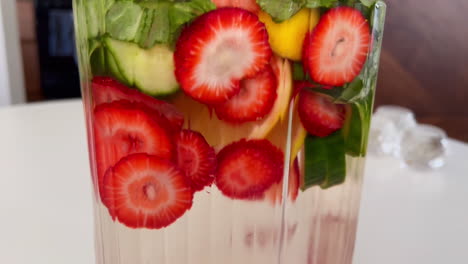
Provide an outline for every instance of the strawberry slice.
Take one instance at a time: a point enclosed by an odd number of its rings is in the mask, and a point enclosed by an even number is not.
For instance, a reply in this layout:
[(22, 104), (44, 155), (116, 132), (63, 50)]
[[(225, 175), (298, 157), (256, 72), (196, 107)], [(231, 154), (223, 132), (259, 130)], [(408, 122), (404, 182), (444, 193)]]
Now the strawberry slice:
[(240, 84), (241, 89), (239, 93), (226, 102), (215, 106), (215, 110), (217, 115), (220, 120), (236, 123), (261, 120), (266, 115), (269, 113), (273, 106), (277, 97), (277, 79), (271, 67), (267, 66), (265, 69), (253, 77), (249, 78), (243, 79)]
[(211, 185), (214, 179), (216, 168), (216, 155), (214, 149), (209, 145), (201, 134), (197, 132), (189, 130), (182, 130), (179, 134), (176, 141), (177, 151), (177, 161), (179, 169), (185, 174), (194, 191), (202, 190), (206, 186)]
[(257, 4), (255, 0), (212, 0), (212, 1), (218, 8), (223, 7), (239, 7), (254, 13), (257, 13), (260, 9), (259, 5)]
[(240, 91), (240, 79), (253, 76), (267, 65), (272, 54), (268, 41), (268, 36), (264, 24), (260, 22), (257, 16), (250, 12), (239, 8), (225, 7), (208, 12), (200, 16), (182, 32), (178, 40), (174, 56), (175, 60), (175, 75), (183, 91), (197, 101), (207, 104), (223, 103)]
[(317, 26), (310, 32), (306, 36), (303, 48), (303, 59), (304, 67), (309, 73), (312, 79), (321, 84), (335, 86), (340, 86), (352, 81), (359, 74), (365, 63), (369, 49), (371, 39), (369, 26), (364, 16), (357, 10), (350, 7), (340, 6), (330, 10), (322, 16)]
[[(290, 201), (294, 202), (297, 198), (299, 193), (300, 181), (300, 172), (299, 165), (297, 157), (290, 166), (290, 170), (288, 186), (288, 194)], [(273, 206), (282, 202), (283, 180), (281, 182), (273, 184), (265, 193), (265, 197), (270, 201)]]
[(296, 201), (297, 198), (299, 194), (299, 192), (301, 177), (300, 169), (299, 165), (298, 158), (296, 158), (293, 163), (290, 169), (290, 174), (288, 190), (291, 201)]
[(184, 122), (184, 117), (174, 106), (166, 102), (159, 100), (133, 89), (129, 88), (115, 80), (109, 77), (102, 77), (98, 76), (93, 78), (92, 83), (92, 90), (94, 102), (95, 105), (121, 100), (127, 100), (131, 102), (137, 102), (143, 104), (149, 108), (165, 116), (171, 123), (175, 127), (179, 129), (181, 128)]
[(158, 229), (168, 226), (182, 216), (192, 205), (193, 193), (182, 172), (175, 167), (170, 161), (154, 156), (142, 153), (136, 153), (128, 156), (122, 159), (106, 173), (104, 180), (104, 190), (103, 200), (108, 207), (110, 214), (116, 218), (122, 223), (131, 228), (139, 228)]
[(264, 192), (273, 184), (281, 180), (283, 173), (283, 152), (272, 144), (267, 140), (253, 140), (247, 141), (243, 139), (227, 146), (220, 151), (218, 155), (218, 167), (215, 181), (217, 186), (223, 194), (229, 197), (239, 199), (256, 199), (262, 196)]
[(343, 125), (345, 119), (346, 109), (344, 105), (340, 104), (334, 104), (331, 97), (305, 89), (302, 89), (299, 95), (298, 108), (298, 113), (303, 127), (311, 134), (320, 137), (324, 137), (340, 129)]
[(150, 115), (137, 104), (123, 101), (117, 101), (115, 102), (102, 104), (97, 106), (94, 112), (94, 125), (95, 147), (97, 167), (98, 181), (100, 192), (102, 195), (103, 183), (103, 179), (106, 171), (115, 164), (122, 158), (133, 153), (149, 153), (160, 157), (169, 159), (173, 157), (173, 146), (169, 132), (166, 128), (168, 121), (160, 118), (156, 115)]

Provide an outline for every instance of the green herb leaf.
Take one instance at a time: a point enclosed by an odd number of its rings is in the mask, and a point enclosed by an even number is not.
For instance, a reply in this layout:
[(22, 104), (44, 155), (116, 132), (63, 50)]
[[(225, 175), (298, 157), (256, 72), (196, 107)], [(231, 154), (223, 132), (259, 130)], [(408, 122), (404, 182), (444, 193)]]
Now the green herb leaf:
[(338, 2), (338, 0), (306, 0), (306, 4), (305, 6), (309, 8), (313, 8), (324, 7), (328, 8), (333, 6), (334, 4)]
[(321, 138), (309, 135), (305, 140), (305, 167), (304, 182), (302, 189), (304, 190), (313, 186), (320, 185), (320, 187), (325, 189), (344, 182), (346, 175), (345, 144), (343, 135), (341, 131), (338, 131), (326, 137)]
[(371, 7), (373, 5), (378, 1), (376, 0), (360, 0), (360, 1), (363, 5), (367, 7)]
[(106, 16), (106, 29), (110, 36), (116, 39), (124, 41), (130, 41), (134, 39), (137, 33), (139, 26), (144, 14), (144, 10), (139, 5), (129, 1), (119, 1), (112, 5), (108, 12)]
[(339, 99), (343, 93), (345, 88), (341, 87), (334, 87), (331, 89), (327, 89), (321, 88), (317, 89), (316, 87), (310, 87), (308, 88), (315, 92), (327, 95), (333, 98), (335, 103), (342, 103), (338, 101), (340, 100)]
[(106, 23), (107, 31), (112, 38), (119, 40), (137, 43), (140, 47), (148, 49), (152, 47), (156, 44), (166, 44), (171, 47), (173, 47), (183, 25), (190, 22), (195, 18), (200, 15), (216, 8), (214, 4), (209, 0), (178, 1), (168, 0), (156, 0), (150, 1), (118, 1), (113, 4), (106, 16)]
[(304, 70), (303, 66), (301, 62), (294, 62), (293, 65), (293, 70), (292, 68), (293, 76), (293, 80), (300, 81), (305, 81), (306, 79), (306, 74)]
[(350, 83), (346, 85), (345, 86), (341, 94), (338, 99), (339, 101), (348, 102), (353, 102), (357, 100), (364, 97), (368, 94), (362, 94), (363, 92), (364, 87), (364, 83), (361, 78), (357, 77)]
[[(196, 16), (200, 15), (208, 11), (213, 10), (217, 7), (215, 5), (212, 1), (208, 0), (192, 0), (190, 1), (184, 2), (187, 8), (187, 11), (191, 13)], [(190, 11), (188, 9), (189, 7)]]
[(284, 21), (288, 19), (298, 12), (302, 8), (304, 7), (306, 0), (257, 0), (258, 5), (260, 6), (262, 10), (269, 14), (274, 22), (279, 23)]
[(385, 5), (381, 2), (376, 4), (372, 9), (370, 19), (373, 30), (372, 37), (374, 38), (370, 53), (360, 77), (363, 82), (363, 88), (361, 92), (361, 97), (363, 98), (354, 101), (352, 106), (351, 115), (348, 119), (344, 128), (347, 153), (354, 156), (365, 156), (366, 152), (371, 118), (373, 106), (373, 102), (378, 73), (378, 67), (381, 50), (383, 25), (385, 17)]
[(372, 8), (365, 5), (361, 3), (357, 3), (353, 5), (354, 8), (360, 11), (363, 15), (363, 16), (369, 20), (371, 17)]
[(350, 106), (348, 110), (348, 117), (345, 124), (343, 128), (343, 132), (345, 139), (345, 143), (346, 151), (349, 155), (357, 157), (366, 155), (367, 144), (372, 110), (372, 105), (373, 95), (369, 95), (365, 100), (355, 103)]
[(169, 15), (169, 11), (171, 7), (169, 2), (159, 2), (151, 6), (151, 8), (146, 8), (144, 12), (147, 12), (148, 16), (151, 20), (148, 19), (150, 24), (147, 28), (147, 31), (143, 34), (141, 39), (138, 42), (139, 45), (144, 48), (149, 48), (153, 47), (157, 43), (170, 44), (172, 39), (171, 31), (171, 27)]
[[(331, 89), (323, 89), (325, 88), (317, 89), (311, 88), (315, 92), (328, 95), (332, 97), (336, 103), (346, 104), (349, 103), (353, 103), (367, 96), (368, 92), (369, 91), (365, 90), (364, 81), (358, 77), (350, 83), (342, 87), (334, 87)], [(320, 85), (317, 86), (320, 87)]]
[(194, 19), (202, 14), (212, 10), (217, 9), (214, 3), (209, 0), (193, 0), (186, 2), (179, 2), (173, 3), (170, 10), (169, 10), (170, 30), (172, 38), (171, 42), (175, 43), (179, 35), (181, 30), (185, 24), (190, 23)]
[(86, 27), (88, 38), (92, 38), (98, 36), (101, 31), (102, 19), (98, 3), (97, 1), (88, 1), (84, 3), (85, 13)]

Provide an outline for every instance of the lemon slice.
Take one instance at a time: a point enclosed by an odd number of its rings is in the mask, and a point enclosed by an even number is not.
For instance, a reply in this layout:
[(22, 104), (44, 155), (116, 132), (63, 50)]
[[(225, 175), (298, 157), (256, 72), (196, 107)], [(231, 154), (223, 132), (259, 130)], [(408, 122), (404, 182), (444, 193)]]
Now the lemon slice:
[(284, 120), (287, 113), (292, 91), (292, 85), (291, 66), (289, 61), (275, 56), (272, 60), (272, 67), (278, 79), (277, 98), (271, 112), (261, 120), (239, 124), (232, 124), (218, 119), (214, 111), (207, 106), (196, 101), (180, 92), (172, 101), (176, 108), (184, 114), (185, 118), (185, 122), (184, 127), (200, 132), (204, 136), (208, 143), (218, 150), (231, 143), (239, 140), (243, 138), (250, 139), (264, 139), (280, 120)]
[(274, 22), (269, 14), (263, 11), (258, 12), (259, 18), (265, 25), (269, 35), (270, 46), (275, 53), (283, 57), (291, 59), (291, 60), (300, 61), (302, 57), (302, 49), (304, 40), (307, 32), (312, 30), (317, 24), (320, 17), (320, 13), (319, 9), (315, 9), (303, 8), (290, 18), (280, 23)]

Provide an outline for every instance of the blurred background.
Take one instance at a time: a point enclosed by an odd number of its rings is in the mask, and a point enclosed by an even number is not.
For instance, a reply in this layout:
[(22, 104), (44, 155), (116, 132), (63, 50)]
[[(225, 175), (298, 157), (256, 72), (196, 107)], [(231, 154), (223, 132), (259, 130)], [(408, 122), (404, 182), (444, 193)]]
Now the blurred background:
[[(408, 107), (414, 111), (419, 122), (433, 124), (445, 129), (450, 137), (468, 142), (468, 108), (465, 103), (468, 98), (468, 30), (467, 24), (468, 0), (413, 0), (409, 1), (387, 0), (388, 10), (376, 101), (376, 105), (393, 104)], [(11, 91), (0, 91), (0, 98), (9, 96), (11, 100), (4, 100), (3, 104), (19, 102), (29, 102), (80, 97), (77, 66), (75, 62), (73, 33), (72, 0), (0, 0), (0, 36), (5, 34), (8, 38), (0, 39), (0, 59), (0, 70), (2, 86), (7, 85)], [(5, 65), (9, 65), (10, 73), (2, 69)], [(2, 46), (6, 47), (7, 53), (2, 56)], [(18, 69), (18, 74), (13, 70)]]

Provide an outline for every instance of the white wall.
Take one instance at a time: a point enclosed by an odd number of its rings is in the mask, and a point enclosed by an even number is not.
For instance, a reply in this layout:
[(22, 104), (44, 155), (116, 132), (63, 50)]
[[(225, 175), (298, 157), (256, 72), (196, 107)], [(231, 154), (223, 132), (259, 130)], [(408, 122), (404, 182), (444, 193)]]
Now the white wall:
[(18, 27), (16, 7), (16, 0), (0, 0), (0, 107), (3, 106), (25, 102), (25, 95), (24, 80), (20, 48), (19, 32)]

